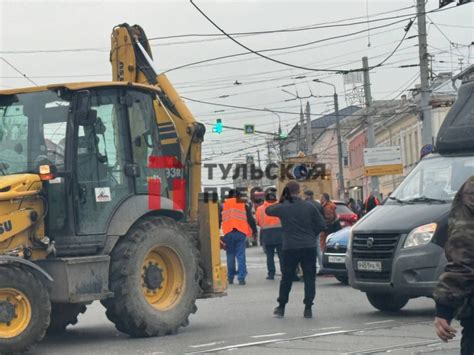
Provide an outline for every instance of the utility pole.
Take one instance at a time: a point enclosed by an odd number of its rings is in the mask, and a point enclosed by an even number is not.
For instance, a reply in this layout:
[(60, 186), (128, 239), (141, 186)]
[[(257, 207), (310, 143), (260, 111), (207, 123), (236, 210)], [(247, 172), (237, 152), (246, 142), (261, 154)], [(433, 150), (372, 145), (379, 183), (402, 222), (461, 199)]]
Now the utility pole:
[(298, 145), (298, 150), (303, 152), (305, 154), (307, 153), (306, 149), (305, 140), (305, 131), (304, 116), (302, 106), (300, 103), (300, 121)]
[(271, 162), (272, 164), (271, 150), (270, 146), (270, 142), (271, 141), (267, 140), (267, 164), (268, 166)]
[(305, 112), (306, 114), (306, 141), (307, 155), (311, 155), (312, 153), (312, 135), (311, 118), (310, 105), (308, 101), (307, 100)]
[(337, 147), (338, 159), (338, 186), (339, 198), (343, 199), (345, 189), (344, 176), (344, 164), (342, 154), (342, 142), (339, 111), (338, 97), (336, 87), (334, 84), (317, 79), (313, 79), (314, 82), (316, 82), (332, 86), (334, 93), (333, 95), (336, 120)]
[(427, 40), (426, 19), (425, 0), (417, 0), (417, 14), (418, 36), (418, 42), (420, 66), (421, 94), (421, 116), (423, 124), (422, 127), (422, 141), (423, 145), (433, 143), (432, 131), (431, 108), (429, 103), (430, 99), (429, 67), (429, 61), (427, 49)]
[[(372, 113), (370, 109), (372, 104), (371, 87), (368, 60), (367, 56), (362, 58), (363, 70), (364, 88), (366, 109), (367, 111), (367, 121), (368, 125), (367, 132), (367, 145), (369, 149), (375, 147), (375, 131)], [(379, 193), (379, 181), (378, 176), (371, 176), (371, 189), (377, 196)]]
[(344, 170), (343, 163), (344, 165), (342, 154), (342, 142), (341, 135), (340, 120), (339, 113), (338, 96), (336, 91), (334, 91), (334, 103), (336, 119), (337, 146), (338, 156), (338, 162), (339, 172), (338, 176), (339, 192), (339, 199), (343, 199), (345, 187), (344, 180)]

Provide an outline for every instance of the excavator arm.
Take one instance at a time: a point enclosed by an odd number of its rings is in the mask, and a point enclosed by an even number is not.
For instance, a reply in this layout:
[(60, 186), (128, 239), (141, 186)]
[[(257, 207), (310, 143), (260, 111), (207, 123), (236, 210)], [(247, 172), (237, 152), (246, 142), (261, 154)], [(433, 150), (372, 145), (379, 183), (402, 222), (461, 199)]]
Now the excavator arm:
[(196, 220), (198, 211), (198, 198), (201, 188), (201, 144), (203, 140), (205, 131), (205, 126), (196, 120), (168, 79), (165, 74), (159, 74), (153, 62), (150, 46), (144, 30), (138, 25), (131, 26), (127, 24), (120, 24), (113, 29), (110, 59), (112, 66), (114, 81), (123, 81), (150, 85), (159, 89), (158, 99), (155, 109), (158, 126), (166, 130), (167, 126), (174, 125), (177, 135), (177, 139), (169, 138), (162, 140), (162, 143), (172, 155), (180, 154), (188, 173), (189, 180), (187, 189), (188, 213), (190, 220)]
[[(187, 205), (185, 213), (188, 222), (185, 226), (198, 234), (201, 258), (200, 264), (204, 272), (204, 277), (202, 285), (204, 291), (200, 298), (220, 296), (224, 295), (227, 284), (227, 272), (226, 267), (221, 265), (220, 256), (220, 241), (218, 221), (218, 210), (216, 201), (210, 201), (204, 197), (200, 199), (201, 185), (201, 146), (204, 137), (205, 129), (204, 124), (198, 123), (165, 75), (159, 74), (153, 62), (150, 46), (143, 29), (137, 25), (120, 24), (113, 29), (110, 59), (113, 70), (113, 80), (130, 82), (154, 86), (158, 90), (157, 99), (155, 103), (155, 114), (158, 126), (158, 133), (163, 135), (160, 139), (164, 155), (169, 156), (179, 157), (184, 166), (186, 179)], [(176, 132), (174, 138), (169, 130), (173, 125)]]

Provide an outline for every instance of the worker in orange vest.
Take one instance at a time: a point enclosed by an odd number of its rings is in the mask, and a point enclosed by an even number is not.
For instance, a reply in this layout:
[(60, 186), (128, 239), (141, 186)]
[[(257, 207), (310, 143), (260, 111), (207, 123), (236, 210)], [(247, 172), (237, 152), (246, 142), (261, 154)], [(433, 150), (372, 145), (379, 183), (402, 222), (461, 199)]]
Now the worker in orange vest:
[(221, 214), (221, 225), (224, 235), (223, 239), (226, 247), (228, 278), (229, 284), (233, 284), (235, 275), (235, 260), (237, 260), (238, 268), (238, 276), (239, 285), (246, 285), (245, 279), (247, 274), (246, 263), (246, 240), (257, 234), (256, 224), (249, 207), (242, 198), (238, 190), (232, 189), (228, 193), (228, 195), (223, 204)]
[(267, 280), (274, 280), (276, 270), (274, 261), (275, 251), (277, 255), (280, 263), (280, 272), (282, 265), (281, 259), (282, 249), (282, 229), (280, 219), (277, 217), (268, 216), (265, 211), (268, 207), (277, 202), (276, 189), (269, 189), (265, 194), (265, 200), (264, 204), (258, 207), (256, 211), (256, 220), (257, 224), (260, 228), (260, 235), (266, 256), (267, 268)]

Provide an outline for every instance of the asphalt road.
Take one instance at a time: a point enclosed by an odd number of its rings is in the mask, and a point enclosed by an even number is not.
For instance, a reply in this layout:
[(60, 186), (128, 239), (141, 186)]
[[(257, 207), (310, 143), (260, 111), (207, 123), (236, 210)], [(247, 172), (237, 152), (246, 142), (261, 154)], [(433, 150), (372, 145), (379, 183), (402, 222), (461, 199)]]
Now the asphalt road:
[(272, 310), (276, 305), (279, 277), (274, 281), (265, 280), (266, 273), (265, 258), (261, 248), (250, 248), (246, 254), (249, 272), (246, 286), (230, 285), (227, 297), (198, 301), (198, 312), (190, 318), (190, 325), (180, 330), (179, 334), (160, 338), (132, 339), (116, 330), (106, 318), (102, 306), (97, 302), (89, 306), (87, 312), (79, 317), (79, 323), (68, 328), (67, 333), (61, 336), (49, 336), (31, 353), (36, 354), (146, 354), (225, 353), (231, 351), (244, 354), (333, 354), (346, 353), (377, 354), (382, 353), (409, 354), (418, 353), (441, 354), (459, 353), (459, 339), (444, 345), (435, 337), (432, 327), (434, 304), (431, 299), (412, 299), (400, 314), (384, 314), (372, 308), (362, 293), (341, 284), (331, 277), (317, 277), (317, 294), (312, 319), (303, 319), (303, 283), (294, 283), (284, 319), (272, 318)]

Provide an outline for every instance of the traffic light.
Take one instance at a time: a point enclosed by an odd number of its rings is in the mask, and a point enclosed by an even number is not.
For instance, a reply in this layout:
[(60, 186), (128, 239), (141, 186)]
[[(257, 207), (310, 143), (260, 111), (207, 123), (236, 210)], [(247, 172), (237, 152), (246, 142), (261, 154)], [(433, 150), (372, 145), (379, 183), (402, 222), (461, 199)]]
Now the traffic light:
[(213, 128), (212, 127), (212, 132), (214, 133), (218, 133), (218, 134), (222, 133), (223, 126), (222, 124), (222, 120), (220, 119), (216, 119), (216, 122)]
[(286, 133), (280, 132), (278, 136), (278, 138), (283, 140), (284, 139), (288, 138), (288, 134)]

